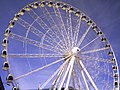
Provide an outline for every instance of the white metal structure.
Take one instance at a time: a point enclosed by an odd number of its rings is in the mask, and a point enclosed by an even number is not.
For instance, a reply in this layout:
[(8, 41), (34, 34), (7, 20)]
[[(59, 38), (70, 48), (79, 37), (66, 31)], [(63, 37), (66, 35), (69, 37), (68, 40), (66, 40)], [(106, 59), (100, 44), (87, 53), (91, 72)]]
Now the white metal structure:
[(119, 90), (119, 73), (117, 61), (113, 50), (109, 42), (103, 33), (93, 20), (82, 12), (76, 8), (70, 5), (63, 2), (55, 1), (44, 0), (40, 1), (34, 2), (26, 6), (19, 11), (10, 22), (8, 27), (5, 32), (5, 37), (2, 44), (4, 48), (2, 52), (2, 56), (4, 59), (3, 69), (8, 71), (7, 82), (13, 84), (13, 90), (19, 89), (22, 90), (27, 90), (37, 88), (41, 90), (45, 88), (51, 88), (51, 90), (67, 90), (71, 88), (79, 90)]

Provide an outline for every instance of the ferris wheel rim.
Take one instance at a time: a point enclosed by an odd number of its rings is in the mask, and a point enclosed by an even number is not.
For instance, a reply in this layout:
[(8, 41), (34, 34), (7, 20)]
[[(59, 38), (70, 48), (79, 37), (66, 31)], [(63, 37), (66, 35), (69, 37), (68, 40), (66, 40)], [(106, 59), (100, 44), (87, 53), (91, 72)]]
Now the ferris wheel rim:
[[(110, 46), (111, 51), (115, 60), (116, 60), (116, 58), (113, 50), (111, 45), (110, 44), (108, 40), (107, 41)], [(114, 62), (117, 64), (115, 64), (118, 68), (118, 64), (117, 61)], [(118, 77), (119, 75), (119, 69), (117, 69), (117, 71)], [(82, 39), (78, 45), (78, 47), (79, 47), (82, 41)], [(8, 58), (4, 57), (6, 58), (5, 61), (7, 61), (9, 63), (8, 61), (10, 60), (6, 60), (9, 58), (7, 57)], [(94, 23), (95, 26), (97, 24), (93, 21), (91, 21)], [(8, 30), (9, 32), (10, 28), (14, 28), (12, 27), (9, 28), (8, 26)], [(97, 29), (98, 27), (101, 33), (101, 30), (100, 29), (97, 25)], [(36, 2), (30, 4), (28, 5), (32, 5)], [(90, 29), (93, 25), (91, 23)], [(9, 36), (5, 37), (7, 38), (8, 41)], [(102, 32), (103, 37), (105, 37), (105, 36)], [(65, 3), (64, 3), (62, 4), (69, 5)], [(8, 46), (7, 48), (6, 46), (6, 52), (7, 50)], [(49, 1), (47, 0), (42, 0), (45, 1)], [(20, 10), (20, 11), (24, 9), (25, 7), (24, 8)], [(117, 81), (119, 82), (119, 78), (118, 79)], [(82, 14), (86, 16), (86, 15), (82, 13)], [(91, 20), (88, 16), (86, 17), (89, 18)], [(10, 24), (13, 23), (12, 21)], [(14, 21), (14, 20), (15, 19), (11, 20)], [(8, 71), (9, 73), (11, 72), (9, 71)], [(73, 5), (72, 7), (74, 8)], [(83, 38), (84, 40), (84, 35)], [(91, 51), (87, 52), (88, 53)], [(119, 84), (118, 87), (119, 89)], [(61, 1), (60, 3), (62, 3)], [(41, 2), (41, 1), (40, 0), (40, 2)], [(71, 5), (70, 6), (71, 8)], [(75, 9), (76, 9), (76, 8), (75, 7)], [(77, 10), (78, 12), (78, 9)], [(81, 11), (80, 10), (80, 12), (81, 12)], [(79, 15), (79, 14), (78, 13), (78, 15)], [(99, 51), (99, 50), (98, 49), (98, 51)], [(84, 51), (84, 53), (85, 53), (85, 52)], [(83, 53), (82, 52), (82, 54), (83, 54)], [(62, 56), (61, 55), (61, 57), (62, 57)], [(69, 56), (68, 55), (68, 57), (69, 57)], [(114, 71), (113, 72), (114, 74)], [(115, 82), (115, 81), (114, 80), (114, 82)]]

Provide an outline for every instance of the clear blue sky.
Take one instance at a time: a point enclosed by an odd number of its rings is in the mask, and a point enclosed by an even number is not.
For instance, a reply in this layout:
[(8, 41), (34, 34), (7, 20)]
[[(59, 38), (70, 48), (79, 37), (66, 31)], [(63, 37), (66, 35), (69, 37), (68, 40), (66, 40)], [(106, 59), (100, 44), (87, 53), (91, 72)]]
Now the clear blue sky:
[[(116, 55), (119, 66), (120, 66), (120, 0), (59, 0), (70, 4), (75, 7), (76, 7), (80, 10), (85, 13), (93, 20), (94, 20), (101, 29), (103, 31), (110, 42), (113, 48)], [(16, 13), (22, 8), (26, 5), (37, 0), (1, 0), (0, 3), (0, 39), (1, 43), (4, 37), (4, 32), (8, 25), (9, 21), (13, 18), (15, 13)], [(0, 56), (0, 74), (3, 80), (3, 82), (5, 82), (6, 72), (5, 73), (2, 69), (3, 60)], [(0, 46), (0, 51), (3, 51), (2, 44)], [(8, 90), (8, 87), (5, 85), (7, 89), (5, 90)]]

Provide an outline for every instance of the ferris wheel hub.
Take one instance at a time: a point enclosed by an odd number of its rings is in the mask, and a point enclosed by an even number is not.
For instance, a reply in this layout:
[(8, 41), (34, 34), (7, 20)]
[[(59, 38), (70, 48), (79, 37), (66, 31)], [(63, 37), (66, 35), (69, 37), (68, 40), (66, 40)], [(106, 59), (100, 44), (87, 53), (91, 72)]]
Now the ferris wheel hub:
[(74, 47), (72, 50), (72, 52), (73, 56), (78, 57), (80, 56), (80, 49), (78, 47)]

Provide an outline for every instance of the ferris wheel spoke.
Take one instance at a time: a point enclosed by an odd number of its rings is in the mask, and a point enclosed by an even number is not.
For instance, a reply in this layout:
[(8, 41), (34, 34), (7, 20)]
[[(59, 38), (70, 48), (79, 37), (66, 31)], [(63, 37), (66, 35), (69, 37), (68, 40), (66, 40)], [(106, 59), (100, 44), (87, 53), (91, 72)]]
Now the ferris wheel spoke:
[(81, 54), (86, 54), (93, 53), (101, 51), (106, 50), (109, 48), (107, 47), (103, 47), (103, 48), (91, 50), (87, 51), (81, 52)]
[(81, 66), (83, 70), (86, 74), (90, 81), (92, 85), (95, 90), (99, 90), (98, 89), (95, 83), (90, 75), (84, 65), (80, 59), (79, 61), (78, 61)]
[[(58, 35), (55, 35), (57, 34), (53, 32), (52, 28), (49, 27), (43, 20), (43, 19), (38, 16), (37, 13), (36, 13), (32, 10), (29, 12), (28, 13), (38, 24), (40, 26), (44, 29), (45, 32), (46, 30), (46, 34), (48, 34), (52, 40), (52, 42), (54, 42), (54, 43), (51, 43), (49, 44), (56, 45), (54, 44), (55, 42), (61, 49), (62, 48), (66, 48), (62, 46), (64, 45), (60, 45), (57, 41), (60, 40), (61, 42), (63, 41), (59, 39)], [(48, 41), (50, 41), (49, 39)], [(48, 36), (48, 38), (49, 38), (49, 37)], [(57, 40), (57, 39), (58, 39), (59, 40)]]
[(111, 63), (111, 60), (98, 57), (90, 56), (86, 55), (82, 55), (80, 59), (83, 60), (90, 60), (88, 61), (93, 60), (99, 62), (107, 63)]
[(46, 17), (51, 26), (52, 30), (54, 30), (54, 34), (55, 32), (58, 37), (59, 35), (60, 40), (64, 42), (61, 42), (61, 43), (64, 47), (65, 45), (66, 47), (64, 39), (65, 38), (60, 38), (60, 36), (62, 37), (62, 35), (60, 34), (61, 32), (55, 22), (51, 15), (48, 11), (46, 7), (42, 8), (39, 9), (41, 9), (43, 13)]
[(67, 57), (65, 58), (63, 58), (55, 61), (42, 67), (36, 69), (32, 71), (22, 75), (14, 79), (17, 80), (23, 78), (30, 75), (35, 73), (41, 70), (49, 67), (62, 61), (67, 58), (69, 58)]
[(61, 13), (58, 7), (57, 9), (54, 5), (53, 8), (56, 16), (59, 23), (59, 27), (61, 31), (63, 38), (64, 39), (66, 48), (68, 48), (68, 44), (67, 44), (69, 40), (68, 41), (68, 36), (65, 25), (63, 19), (61, 15)]
[(78, 23), (75, 28), (74, 39), (74, 43), (76, 47), (77, 43), (77, 42), (80, 29), (81, 23), (81, 16), (78, 20)]
[(66, 14), (67, 18), (67, 28), (69, 39), (69, 47), (73, 47), (73, 42), (74, 44), (73, 40), (73, 37), (72, 32), (73, 34), (72, 29), (72, 27), (71, 14), (67, 9), (66, 12), (67, 16)]
[[(56, 44), (58, 44), (55, 40), (50, 38), (50, 37), (43, 33), (39, 30), (31, 25), (27, 22), (21, 18), (18, 19), (20, 20), (16, 21), (22, 26), (29, 31), (30, 31), (35, 34), (35, 35), (41, 37), (39, 38), (43, 38), (44, 36), (44, 40), (50, 44), (54, 46)], [(60, 45), (59, 44), (59, 46), (60, 46)]]
[(85, 48), (92, 43), (100, 37), (96, 37), (96, 38), (92, 40), (85, 45), (79, 50), (81, 50)]
[(48, 57), (63, 57), (63, 55), (57, 54), (8, 54), (8, 57), (11, 58), (35, 58)]
[(85, 32), (80, 39), (77, 44), (77, 47), (79, 47), (88, 33), (90, 30), (92, 26), (92, 23)]
[(59, 49), (55, 49), (55, 48), (49, 45), (45, 44), (39, 42), (25, 37), (12, 33), (11, 33), (9, 37), (10, 38), (17, 40), (24, 43), (30, 44), (34, 46), (39, 47), (43, 49), (45, 49), (50, 51), (55, 52), (60, 54), (61, 51)]

